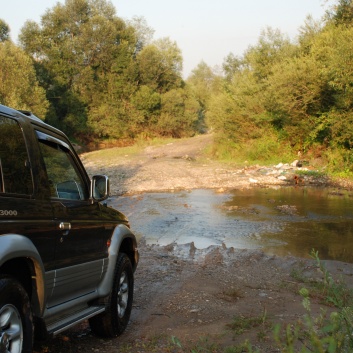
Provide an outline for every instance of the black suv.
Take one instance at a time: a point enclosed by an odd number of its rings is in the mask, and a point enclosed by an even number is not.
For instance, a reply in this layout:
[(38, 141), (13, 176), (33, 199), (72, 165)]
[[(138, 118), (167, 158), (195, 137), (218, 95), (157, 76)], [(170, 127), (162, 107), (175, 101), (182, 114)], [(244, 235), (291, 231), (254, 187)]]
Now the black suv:
[(109, 196), (109, 182), (107, 176), (97, 175), (90, 179), (70, 142), (62, 132), (44, 123), (29, 112), (19, 111), (0, 105), (0, 353), (6, 352), (16, 353), (31, 352), (34, 333), (40, 337), (56, 334), (88, 318), (93, 332), (103, 337), (113, 337), (122, 334), (128, 323), (132, 306), (134, 274), (138, 261), (136, 238), (130, 230), (128, 221), (124, 215), (101, 202)]

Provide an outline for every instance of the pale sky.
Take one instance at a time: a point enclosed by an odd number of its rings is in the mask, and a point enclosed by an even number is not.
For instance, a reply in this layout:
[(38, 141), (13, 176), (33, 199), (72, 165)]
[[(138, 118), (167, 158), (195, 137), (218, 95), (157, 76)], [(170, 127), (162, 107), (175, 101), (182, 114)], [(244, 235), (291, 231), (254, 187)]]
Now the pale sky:
[[(148, 26), (155, 30), (154, 39), (167, 37), (176, 42), (183, 54), (184, 77), (186, 78), (202, 60), (211, 67), (221, 66), (225, 57), (231, 52), (240, 56), (251, 45), (256, 44), (262, 30), (269, 26), (279, 30), (292, 38), (296, 37), (300, 26), (304, 24), (307, 15), (312, 15), (314, 19), (319, 20), (331, 4), (337, 2), (333, 0), (216, 0), (122, 0), (111, 0), (119, 17), (128, 20), (135, 16), (146, 18)], [(25, 21), (31, 19), (40, 24), (40, 19), (47, 9), (52, 7), (58, 2), (64, 3), (64, 0), (0, 0), (1, 9), (0, 16), (10, 27), (12, 40), (17, 43), (17, 37)]]

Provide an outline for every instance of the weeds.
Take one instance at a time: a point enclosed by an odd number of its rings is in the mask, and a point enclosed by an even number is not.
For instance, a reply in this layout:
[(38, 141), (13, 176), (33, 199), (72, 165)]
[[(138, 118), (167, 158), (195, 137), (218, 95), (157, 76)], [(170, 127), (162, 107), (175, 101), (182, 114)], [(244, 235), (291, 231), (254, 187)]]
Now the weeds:
[(304, 269), (304, 265), (302, 262), (299, 267), (293, 267), (291, 270), (290, 276), (294, 279), (299, 282), (301, 282), (305, 283), (307, 280), (303, 273)]
[(313, 170), (299, 170), (295, 172), (300, 176), (305, 176), (314, 178), (327, 177), (327, 173), (321, 171)]
[(228, 288), (230, 289), (227, 289), (222, 292), (222, 295), (226, 300), (231, 301), (235, 301), (239, 299), (244, 297), (243, 292), (238, 289), (232, 288)]
[(164, 335), (154, 335), (147, 338), (142, 338), (144, 339), (137, 340), (133, 343), (124, 344), (119, 347), (119, 353), (147, 352), (152, 353), (184, 353), (182, 349), (175, 351), (176, 344), (175, 346), (175, 341), (171, 341), (169, 336), (162, 334)]
[(313, 250), (312, 249), (311, 256), (316, 262), (318, 268), (323, 275), (322, 289), (322, 293), (324, 296), (327, 303), (335, 306), (340, 309), (349, 306), (353, 306), (353, 293), (346, 285), (342, 280), (334, 280), (330, 273), (329, 273), (320, 259), (317, 251)]
[(250, 165), (261, 164), (268, 165), (273, 164), (277, 164), (280, 162), (289, 162), (295, 160), (295, 155), (291, 152), (289, 146), (285, 147), (277, 138), (275, 134), (268, 134), (255, 139), (251, 139), (245, 143), (236, 143), (232, 140), (221, 138), (216, 138), (213, 147), (213, 156), (222, 161), (228, 161), (243, 164), (246, 160)]
[(307, 353), (311, 352), (320, 353), (349, 353), (353, 351), (353, 310), (351, 306), (353, 299), (353, 294), (342, 281), (335, 281), (322, 262), (319, 258), (317, 251), (312, 250), (311, 255), (316, 261), (317, 266), (323, 275), (323, 282), (322, 291), (327, 303), (334, 306), (337, 310), (330, 313), (322, 309), (320, 315), (314, 317), (311, 310), (310, 291), (304, 287), (299, 291), (302, 298), (302, 304), (306, 312), (305, 316), (292, 325), (288, 325), (284, 330), (280, 325), (276, 325), (274, 332), (275, 339), (282, 353), (292, 353), (296, 352)]
[(263, 315), (258, 317), (246, 317), (242, 316), (236, 317), (234, 318), (232, 323), (228, 324), (227, 326), (234, 334), (238, 335), (252, 328), (262, 326), (263, 328), (266, 324), (267, 313), (264, 309)]

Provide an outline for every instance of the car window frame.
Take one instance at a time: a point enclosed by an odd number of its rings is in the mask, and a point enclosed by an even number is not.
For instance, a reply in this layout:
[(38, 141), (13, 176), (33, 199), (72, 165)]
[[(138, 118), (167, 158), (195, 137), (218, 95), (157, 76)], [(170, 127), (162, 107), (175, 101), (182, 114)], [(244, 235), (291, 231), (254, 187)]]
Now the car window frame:
[[(90, 186), (87, 180), (86, 176), (82, 171), (82, 166), (78, 163), (77, 159), (70, 146), (67, 142), (61, 139), (42, 131), (35, 129), (36, 136), (38, 140), (39, 145), (43, 143), (47, 145), (56, 145), (60, 147), (67, 155), (70, 163), (84, 188), (83, 192), (85, 197), (81, 199), (73, 199), (69, 198), (59, 197), (59, 195), (55, 196), (51, 194), (49, 198), (62, 201), (79, 202), (85, 202), (89, 201), (90, 195)], [(47, 168), (46, 163), (43, 156), (41, 146), (39, 146), (42, 162), (47, 174)]]
[(1, 158), (0, 161), (0, 195), (4, 197), (28, 198), (33, 198), (35, 187), (34, 182), (34, 178), (30, 160), (30, 155), (27, 140), (24, 133), (23, 128), (20, 122), (15, 117), (7, 115), (3, 113), (0, 113), (0, 118), (8, 119), (15, 123), (19, 130), (20, 134), (22, 137), (21, 142), (24, 147), (24, 151), (26, 155), (25, 164), (25, 168), (27, 168), (29, 172), (30, 183), (27, 183), (31, 185), (31, 189), (29, 193), (17, 192), (12, 192), (6, 191), (6, 180), (3, 173), (3, 168)]

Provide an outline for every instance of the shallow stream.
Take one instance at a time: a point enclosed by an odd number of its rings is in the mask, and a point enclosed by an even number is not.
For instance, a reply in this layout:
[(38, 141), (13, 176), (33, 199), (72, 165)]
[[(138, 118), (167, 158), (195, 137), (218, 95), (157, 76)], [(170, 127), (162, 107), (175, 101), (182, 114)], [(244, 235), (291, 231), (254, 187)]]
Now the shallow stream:
[(321, 259), (339, 260), (353, 263), (353, 196), (352, 192), (305, 187), (285, 187), (280, 188), (257, 188), (219, 193), (213, 190), (180, 191), (172, 193), (148, 193), (127, 197), (118, 197), (109, 199), (109, 205), (118, 209), (128, 216), (133, 231), (140, 237), (144, 236), (148, 244), (166, 245), (174, 242), (180, 244), (193, 242), (197, 248), (205, 248), (211, 245), (219, 245), (223, 243), (228, 247), (243, 249), (261, 249), (267, 253), (279, 255), (291, 255), (299, 257), (308, 257), (312, 249), (317, 250)]

